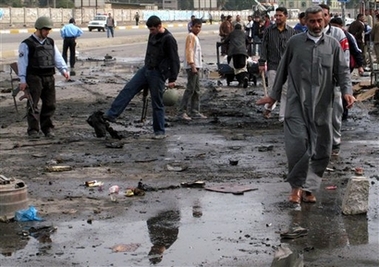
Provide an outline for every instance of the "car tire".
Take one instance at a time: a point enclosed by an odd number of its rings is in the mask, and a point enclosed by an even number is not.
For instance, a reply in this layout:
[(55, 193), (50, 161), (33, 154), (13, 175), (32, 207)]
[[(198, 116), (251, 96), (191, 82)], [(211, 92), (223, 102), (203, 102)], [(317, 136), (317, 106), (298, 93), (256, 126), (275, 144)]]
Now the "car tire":
[(92, 28), (89, 28), (90, 33), (92, 30)]

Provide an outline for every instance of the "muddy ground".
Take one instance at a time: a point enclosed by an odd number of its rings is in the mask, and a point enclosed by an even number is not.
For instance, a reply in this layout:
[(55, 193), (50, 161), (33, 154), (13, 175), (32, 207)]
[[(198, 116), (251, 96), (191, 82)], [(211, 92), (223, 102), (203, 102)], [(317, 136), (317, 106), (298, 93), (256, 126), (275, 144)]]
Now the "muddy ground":
[[(379, 223), (378, 214), (378, 109), (373, 99), (355, 105), (343, 127), (343, 141), (340, 156), (332, 159), (320, 190), (316, 194), (319, 201), (315, 204), (302, 204), (300, 208), (288, 204), (287, 199), (290, 188), (284, 181), (286, 174), (286, 158), (283, 145), (283, 130), (276, 111), (271, 119), (263, 119), (261, 108), (253, 104), (263, 93), (262, 85), (250, 85), (248, 89), (238, 88), (234, 82), (229, 88), (224, 81), (203, 75), (202, 84), (202, 110), (209, 118), (185, 123), (175, 120), (177, 106), (166, 107), (168, 139), (152, 141), (151, 111), (149, 107), (147, 123), (139, 123), (142, 107), (142, 95), (135, 98), (113, 127), (123, 135), (124, 139), (96, 138), (93, 130), (86, 122), (87, 117), (96, 110), (105, 110), (141, 62), (137, 56), (134, 63), (121, 58), (108, 62), (103, 61), (103, 53), (83, 52), (71, 82), (67, 82), (57, 75), (57, 110), (54, 118), (56, 139), (27, 139), (24, 102), (18, 102), (20, 114), (16, 113), (10, 93), (2, 93), (0, 97), (1, 113), (0, 163), (2, 175), (24, 180), (28, 187), (29, 203), (35, 206), (44, 221), (20, 223), (16, 222), (0, 224), (0, 257), (2, 266), (145, 266), (155, 263), (159, 266), (270, 266), (277, 246), (287, 246), (303, 258), (305, 266), (378, 266)], [(341, 215), (341, 203), (347, 183), (355, 167), (362, 167), (366, 176), (370, 181), (370, 205), (368, 215), (350, 216)], [(181, 182), (192, 182), (201, 179), (208, 186), (244, 186), (253, 190), (240, 195), (218, 193), (199, 188), (182, 188)], [(280, 239), (280, 232), (294, 225), (299, 225), (309, 230), (307, 236), (291, 240)], [(128, 187), (136, 187), (140, 179), (155, 190), (146, 192), (144, 196), (125, 197), (124, 193)], [(148, 252), (157, 239), (164, 239), (167, 246), (159, 263)], [(116, 202), (111, 201), (108, 190), (114, 184), (121, 188)], [(38, 235), (28, 234), (31, 227), (53, 226)], [(69, 171), (49, 172), (48, 166), (71, 166)], [(83, 185), (90, 180), (105, 182), (102, 187), (89, 188)], [(179, 95), (184, 92), (186, 77), (182, 74), (178, 81)], [(9, 88), (9, 73), (2, 72), (2, 89)], [(325, 190), (329, 185), (335, 185), (337, 190)], [(239, 161), (235, 167), (230, 164), (230, 159)], [(210, 71), (215, 70), (215, 64), (209, 64)], [(158, 226), (151, 226), (151, 221), (158, 221)]]

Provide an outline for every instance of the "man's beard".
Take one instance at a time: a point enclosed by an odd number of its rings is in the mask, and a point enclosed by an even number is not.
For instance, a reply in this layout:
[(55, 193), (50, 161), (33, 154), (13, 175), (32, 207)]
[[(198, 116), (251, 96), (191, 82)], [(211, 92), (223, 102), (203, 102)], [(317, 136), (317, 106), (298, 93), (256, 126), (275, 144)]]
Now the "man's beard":
[(318, 33), (316, 33), (308, 29), (308, 31), (311, 36), (318, 37), (322, 36), (322, 32), (323, 34), (322, 30)]

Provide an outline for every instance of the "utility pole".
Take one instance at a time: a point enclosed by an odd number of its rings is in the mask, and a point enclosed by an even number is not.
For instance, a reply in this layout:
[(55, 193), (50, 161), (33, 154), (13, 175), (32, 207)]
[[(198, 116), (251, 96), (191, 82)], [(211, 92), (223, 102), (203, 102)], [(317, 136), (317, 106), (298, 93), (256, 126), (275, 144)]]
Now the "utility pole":
[(345, 2), (341, 2), (341, 14), (344, 27), (345, 25), (345, 4), (346, 6)]
[(341, 7), (341, 14), (344, 27), (345, 25), (345, 8), (346, 2), (349, 0), (336, 0), (340, 3)]

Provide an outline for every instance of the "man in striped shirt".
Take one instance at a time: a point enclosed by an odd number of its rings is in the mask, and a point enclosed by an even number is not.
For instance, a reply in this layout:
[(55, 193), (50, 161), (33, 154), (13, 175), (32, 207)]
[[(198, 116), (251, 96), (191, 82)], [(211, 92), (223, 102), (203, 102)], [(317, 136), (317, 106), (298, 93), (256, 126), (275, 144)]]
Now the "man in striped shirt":
[[(265, 66), (267, 63), (267, 73), (268, 79), (269, 89), (271, 89), (274, 82), (278, 66), (281, 58), (285, 50), (287, 41), (297, 32), (286, 23), (288, 15), (288, 10), (284, 7), (278, 7), (276, 10), (275, 19), (275, 23), (266, 28), (263, 37), (262, 44), (261, 53), (259, 61), (259, 68), (260, 72), (265, 71)], [(287, 84), (284, 84), (282, 92), (282, 96), (280, 100), (281, 104), (280, 107), (279, 120), (282, 121), (284, 120), (284, 114), (286, 98), (286, 91)], [(269, 119), (271, 111), (274, 109), (273, 105), (271, 109), (265, 106), (264, 116)]]
[[(333, 109), (333, 121), (332, 119), (333, 127), (333, 138), (332, 155), (337, 156), (339, 155), (341, 139), (341, 133), (343, 109), (343, 101), (340, 88), (338, 84), (335, 87)], [(323, 12), (323, 16), (325, 24), (324, 33), (333, 37), (339, 42), (342, 49), (344, 53), (344, 56), (348, 66), (350, 65), (350, 52), (348, 39), (342, 29), (330, 25), (330, 6), (323, 4), (318, 5), (322, 8)]]

